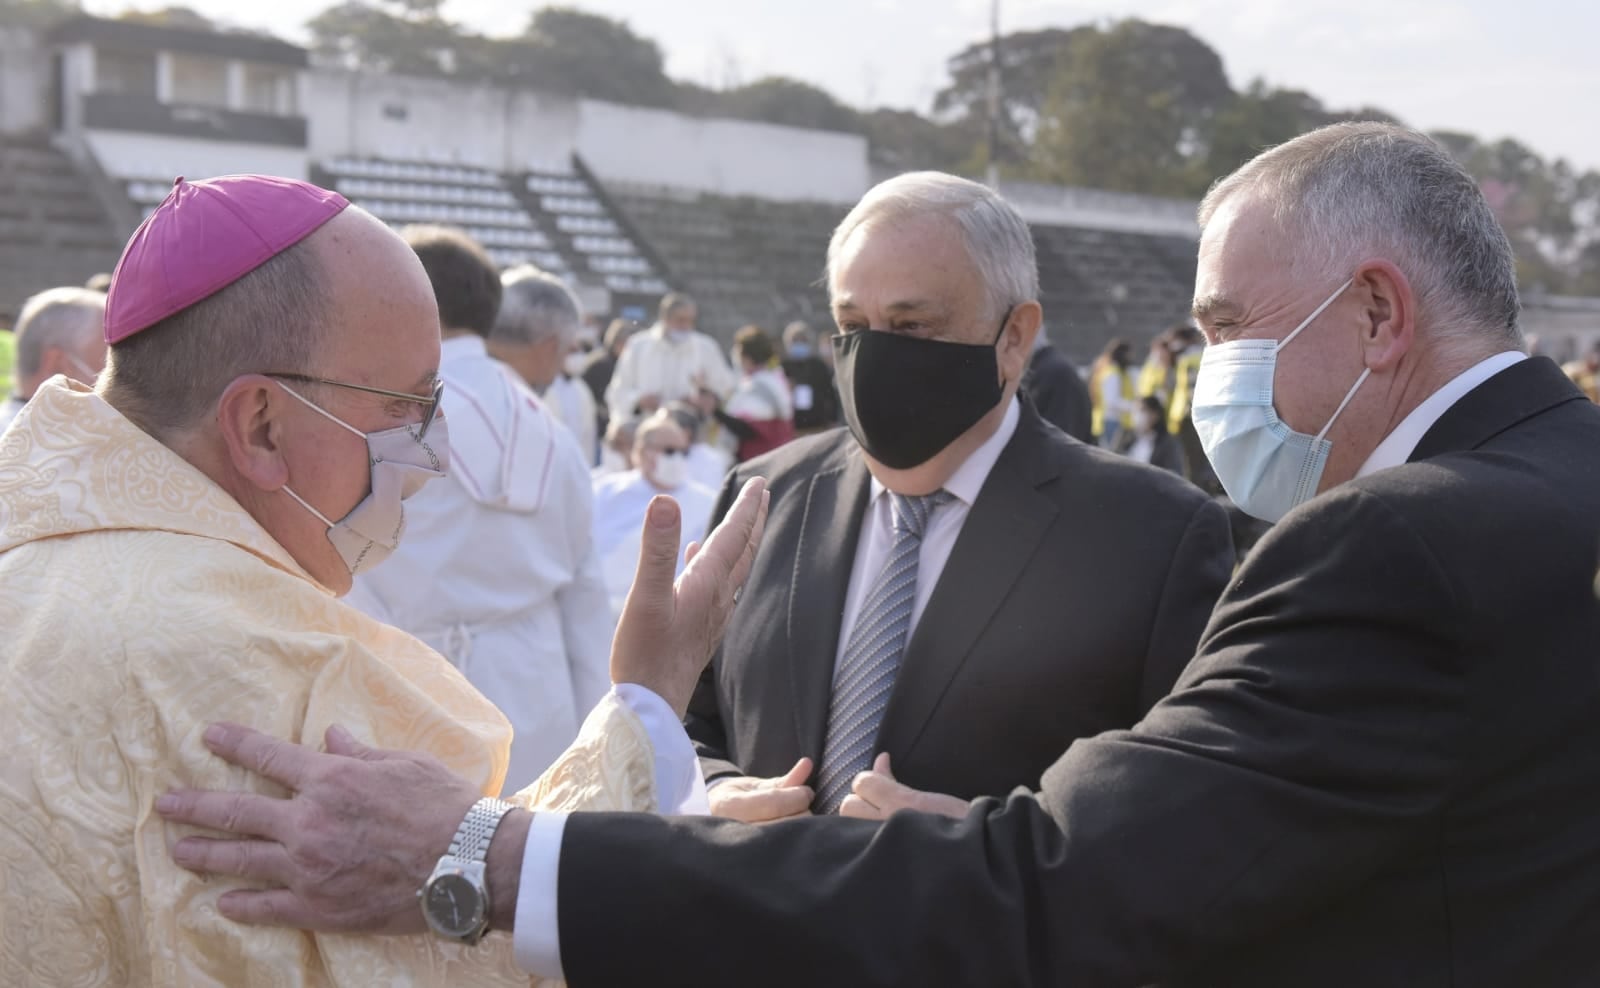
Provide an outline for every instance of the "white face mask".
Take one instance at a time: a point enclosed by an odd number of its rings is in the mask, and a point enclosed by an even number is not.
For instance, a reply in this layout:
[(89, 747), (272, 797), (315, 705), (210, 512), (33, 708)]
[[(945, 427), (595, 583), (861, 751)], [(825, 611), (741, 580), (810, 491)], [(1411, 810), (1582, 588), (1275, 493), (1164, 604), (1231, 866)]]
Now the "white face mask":
[(686, 480), (688, 467), (686, 455), (678, 452), (664, 452), (657, 455), (655, 468), (650, 479), (657, 486), (663, 489), (672, 490), (681, 487)]
[(443, 415), (434, 417), (425, 438), (417, 436), (417, 426), (408, 425), (366, 434), (323, 409), (280, 382), (285, 391), (322, 416), (366, 441), (371, 471), (371, 492), (341, 520), (333, 522), (285, 484), (284, 491), (328, 527), (328, 538), (354, 575), (374, 566), (388, 557), (399, 545), (404, 532), (405, 518), (402, 502), (420, 490), (430, 480), (445, 476), (449, 463), (448, 431)]
[(1283, 340), (1255, 339), (1213, 344), (1204, 351), (1193, 393), (1191, 413), (1198, 438), (1228, 496), (1247, 514), (1273, 523), (1316, 494), (1332, 446), (1325, 436), (1372, 371), (1366, 367), (1327, 423), (1315, 437), (1294, 431), (1276, 415), (1273, 400), (1276, 355), (1349, 288), (1352, 282), (1346, 281)]
[(571, 352), (564, 360), (563, 367), (566, 376), (575, 378), (581, 375), (587, 364), (589, 353), (582, 351)]

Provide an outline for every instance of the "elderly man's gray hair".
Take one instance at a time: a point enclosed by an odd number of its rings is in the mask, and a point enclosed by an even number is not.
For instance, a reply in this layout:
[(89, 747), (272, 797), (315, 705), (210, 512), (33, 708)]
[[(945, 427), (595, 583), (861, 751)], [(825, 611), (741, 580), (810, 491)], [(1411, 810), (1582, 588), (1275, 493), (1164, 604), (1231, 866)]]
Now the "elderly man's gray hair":
[(35, 294), (25, 302), (15, 328), (16, 378), (22, 380), (38, 375), (42, 369), (45, 351), (52, 348), (75, 350), (83, 346), (91, 336), (103, 333), (106, 298), (102, 293), (79, 287), (58, 287)]
[(536, 344), (556, 336), (565, 344), (570, 344), (576, 337), (581, 325), (581, 307), (574, 294), (561, 279), (530, 265), (521, 265), (508, 270), (501, 276), (504, 292), (500, 309), (490, 336), (491, 340), (514, 344)]
[(217, 402), (230, 382), (246, 374), (311, 372), (318, 345), (324, 336), (330, 302), (324, 276), (308, 242), (300, 241), (212, 295), (111, 346), (101, 390), (108, 403), (148, 433), (163, 440), (195, 426), (214, 411)]
[(1365, 259), (1381, 256), (1402, 269), (1417, 294), (1422, 327), (1449, 335), (1451, 330), (1489, 334), (1510, 347), (1522, 347), (1514, 257), (1508, 240), (1474, 179), (1440, 145), (1425, 136), (1394, 125), (1375, 123), (1344, 123), (1321, 128), (1267, 151), (1215, 184), (1200, 205), (1199, 222), (1203, 229), (1225, 202), (1241, 193), (1266, 204), (1289, 243), (1289, 273), (1296, 278), (1318, 278), (1332, 288)]
[(827, 251), (827, 281), (831, 293), (839, 254), (848, 238), (862, 227), (878, 221), (924, 215), (943, 215), (955, 221), (988, 292), (987, 315), (997, 319), (1011, 306), (1038, 298), (1039, 282), (1034, 244), (1030, 231), (1019, 213), (994, 190), (975, 182), (939, 172), (919, 172), (900, 175), (873, 187), (838, 225), (833, 234)]

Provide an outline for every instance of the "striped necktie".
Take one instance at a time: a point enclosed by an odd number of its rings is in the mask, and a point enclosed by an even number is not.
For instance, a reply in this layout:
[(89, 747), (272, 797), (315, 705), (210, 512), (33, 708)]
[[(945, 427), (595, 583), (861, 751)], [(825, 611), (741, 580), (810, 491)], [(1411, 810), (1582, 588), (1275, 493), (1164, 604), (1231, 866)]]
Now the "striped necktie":
[(835, 813), (848, 794), (854, 777), (871, 766), (878, 732), (907, 642), (917, 591), (917, 574), (922, 537), (933, 511), (954, 497), (942, 490), (929, 495), (908, 497), (890, 492), (894, 521), (894, 541), (885, 564), (860, 610), (834, 676), (827, 731), (814, 808), (817, 813)]

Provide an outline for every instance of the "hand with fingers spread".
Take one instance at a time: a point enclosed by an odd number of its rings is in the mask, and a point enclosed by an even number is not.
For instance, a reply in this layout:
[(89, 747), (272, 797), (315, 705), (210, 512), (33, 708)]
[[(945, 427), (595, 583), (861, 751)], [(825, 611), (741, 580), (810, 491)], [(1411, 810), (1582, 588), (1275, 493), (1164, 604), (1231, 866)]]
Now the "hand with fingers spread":
[(842, 816), (882, 820), (901, 810), (938, 814), (958, 819), (965, 817), (971, 806), (970, 802), (949, 795), (919, 791), (897, 781), (892, 774), (889, 754), (883, 753), (878, 756), (872, 769), (856, 776), (852, 784), (852, 793), (845, 798), (839, 811)]
[(745, 485), (729, 513), (703, 543), (689, 546), (689, 563), (674, 584), (682, 514), (671, 497), (656, 497), (647, 510), (638, 571), (624, 607), (613, 643), (611, 670), (614, 683), (634, 683), (655, 691), (682, 718), (699, 677), (720, 642), (739, 591), (748, 575), (765, 526), (769, 499), (764, 481), (757, 477)]
[[(159, 798), (155, 808), (167, 820), (231, 833), (231, 838), (184, 837), (172, 848), (176, 863), (194, 872), (232, 875), (278, 887), (259, 891), (233, 890), (219, 897), (219, 910), (237, 921), (342, 932), (411, 933), (425, 929), (416, 895), (468, 810), (482, 793), (430, 755), (368, 749), (337, 726), (327, 730), (325, 754), (234, 724), (216, 724), (205, 731), (205, 745), (227, 761), (279, 783), (292, 793), (286, 800), (245, 792), (178, 791)], [(512, 835), (526, 830), (530, 814), (519, 812), (505, 821), (490, 850), (491, 882), (496, 863), (516, 869), (521, 841)]]
[(709, 801), (713, 815), (750, 823), (770, 822), (809, 814), (814, 797), (813, 789), (805, 784), (813, 769), (812, 759), (802, 757), (786, 775), (772, 778), (734, 777), (719, 781), (709, 790)]

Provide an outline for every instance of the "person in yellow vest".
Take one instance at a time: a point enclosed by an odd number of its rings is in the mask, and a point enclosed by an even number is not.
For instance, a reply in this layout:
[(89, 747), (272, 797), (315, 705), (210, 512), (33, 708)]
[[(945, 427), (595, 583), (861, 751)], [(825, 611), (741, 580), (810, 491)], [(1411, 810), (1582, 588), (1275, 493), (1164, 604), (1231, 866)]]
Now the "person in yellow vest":
[(14, 338), (13, 334), (8, 326), (0, 326), (0, 392), (8, 393), (11, 386), (12, 370), (14, 363)]
[(1132, 363), (1132, 347), (1122, 338), (1114, 338), (1109, 341), (1091, 369), (1090, 384), (1092, 407), (1092, 427), (1100, 445), (1105, 448), (1115, 448), (1121, 430), (1133, 427), (1133, 416), (1136, 406), (1135, 381), (1128, 371)]
[(1191, 418), (1191, 408), (1194, 389), (1205, 347), (1204, 338), (1197, 328), (1185, 325), (1173, 329), (1174, 375), (1173, 399), (1169, 411), (1169, 431), (1178, 437), (1184, 449), (1188, 470), (1187, 479), (1212, 495), (1221, 495), (1222, 489), (1205, 455)]
[(1151, 340), (1149, 355), (1141, 368), (1136, 387), (1136, 394), (1139, 399), (1153, 397), (1165, 404), (1172, 398), (1174, 355), (1173, 328), (1159, 334)]
[(1600, 341), (1596, 341), (1582, 358), (1569, 362), (1563, 366), (1564, 372), (1588, 397), (1591, 402), (1600, 404)]

